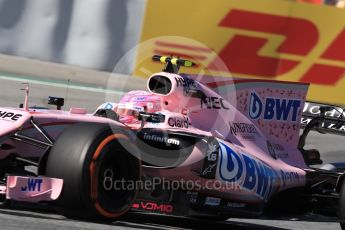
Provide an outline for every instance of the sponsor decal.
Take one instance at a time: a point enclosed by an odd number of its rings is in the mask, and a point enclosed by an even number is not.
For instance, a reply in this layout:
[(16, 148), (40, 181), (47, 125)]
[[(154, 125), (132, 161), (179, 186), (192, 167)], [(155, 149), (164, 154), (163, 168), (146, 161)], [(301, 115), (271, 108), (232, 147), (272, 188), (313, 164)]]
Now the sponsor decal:
[(210, 164), (208, 167), (203, 170), (202, 175), (203, 176), (205, 176), (213, 172), (215, 170), (213, 170), (217, 164), (218, 163), (213, 163), (215, 164)]
[(148, 125), (153, 126), (160, 126), (161, 124), (162, 123), (154, 122), (147, 122)]
[[(147, 125), (154, 126), (159, 126), (163, 124), (164, 123), (158, 122), (147, 122)], [(163, 115), (164, 117), (164, 114), (159, 112), (155, 113), (155, 114), (159, 115)]]
[(220, 198), (210, 197), (206, 197), (205, 201), (205, 205), (212, 206), (219, 206), (221, 201), (221, 200)]
[[(331, 106), (311, 103), (309, 102), (304, 103), (303, 114), (315, 115), (319, 115), (321, 111), (320, 112), (320, 107), (324, 106), (329, 107), (333, 107)], [(334, 107), (334, 109), (325, 112), (325, 116), (328, 117), (334, 118), (345, 117), (345, 112), (343, 108), (338, 107)]]
[(301, 100), (287, 99), (275, 98), (267, 97), (264, 101), (253, 91), (250, 96), (249, 113), (249, 117), (254, 120), (257, 119), (262, 118), (266, 120), (289, 121), (297, 121), (298, 115), (298, 111), (301, 106)]
[(187, 96), (199, 98), (203, 96), (204, 94), (202, 90), (200, 90), (200, 88), (198, 84), (195, 80), (184, 77), (178, 76), (180, 77), (175, 77), (176, 85), (178, 87), (183, 87), (184, 95)]
[(144, 101), (149, 97), (140, 96), (142, 97), (135, 97), (131, 100), (134, 101)]
[(216, 172), (216, 168), (219, 156), (219, 147), (218, 142), (214, 141), (215, 142), (208, 143), (208, 147), (206, 153), (207, 154), (205, 159), (204, 161), (203, 168), (201, 174), (202, 177), (210, 179), (214, 179), (215, 177)]
[(138, 106), (133, 106), (133, 110), (144, 112), (145, 112), (145, 111), (144, 107)]
[(150, 93), (146, 91), (138, 90), (133, 90), (135, 91), (131, 91), (126, 94), (126, 95), (139, 96), (146, 95), (150, 95)]
[[(336, 131), (343, 132), (345, 132), (345, 125), (342, 124), (342, 122), (333, 122), (325, 120), (326, 121), (321, 124), (322, 128), (328, 129), (332, 129)], [(301, 124), (303, 125), (307, 125), (312, 119), (313, 118), (302, 118), (301, 120)]]
[(196, 82), (192, 79), (180, 77), (175, 77), (176, 85), (178, 87), (185, 87), (189, 88), (193, 87), (197, 87), (197, 86)]
[(196, 204), (198, 199), (198, 193), (196, 192), (188, 191), (187, 194), (189, 197), (189, 202), (192, 204)]
[(217, 154), (218, 152), (219, 146), (216, 144), (209, 143), (208, 146), (207, 152), (208, 156), (208, 160), (211, 161), (215, 161), (218, 159), (215, 157), (210, 156), (213, 154), (219, 155)]
[(189, 121), (188, 117), (181, 118), (177, 117), (170, 117), (168, 120), (168, 125), (172, 127), (181, 128), (189, 128)]
[(148, 211), (163, 213), (172, 213), (173, 211), (173, 206), (169, 204), (161, 204), (154, 202), (148, 202), (142, 201), (138, 203), (134, 203), (132, 206), (132, 208), (137, 209), (142, 209)]
[(149, 134), (145, 133), (143, 139), (146, 140), (157, 142), (174, 145), (179, 145), (180, 143), (180, 141), (179, 140), (167, 137), (159, 136), (161, 135)]
[(223, 98), (219, 97), (202, 97), (201, 100), (201, 108), (211, 109), (215, 109), (219, 110), (220, 109), (229, 110), (229, 109), (224, 103), (225, 100)]
[(299, 181), (299, 174), (296, 172), (285, 172), (282, 170), (280, 170), (283, 184), (284, 188), (288, 183), (294, 183), (295, 181)]
[(269, 142), (270, 141), (267, 141), (267, 145), (268, 151), (273, 158), (276, 159), (280, 158), (281, 159), (288, 158), (289, 156), (289, 155), (286, 151), (285, 153), (285, 149), (282, 145)]
[(253, 140), (258, 133), (258, 132), (254, 124), (241, 123), (233, 122), (229, 122), (230, 129), (230, 133), (233, 135), (238, 136), (239, 134), (242, 138), (247, 139)]
[(219, 171), (219, 175), (221, 180), (238, 184), (243, 188), (255, 192), (261, 199), (267, 200), (274, 192), (274, 191), (280, 187), (281, 181), (283, 181), (283, 187), (294, 182), (299, 181), (299, 175), (296, 173), (292, 173), (295, 177), (289, 176), (291, 177), (285, 176), (291, 174), (291, 172), (285, 172), (281, 170), (280, 174), (277, 172), (270, 166), (266, 164), (261, 161), (250, 156), (242, 153), (236, 153), (228, 146), (220, 142), (221, 155)]
[(238, 154), (234, 152), (231, 148), (221, 142), (221, 149), (220, 174), (221, 179), (228, 182), (235, 182), (240, 184), (245, 189), (254, 191), (260, 198), (266, 199), (271, 196), (275, 188), (274, 186), (277, 176), (277, 174), (270, 166), (263, 163), (246, 155), (242, 154)]
[(24, 192), (36, 191), (39, 192), (41, 191), (41, 185), (43, 181), (41, 178), (29, 178), (27, 181), (27, 186), (21, 187), (21, 191)]
[(13, 122), (17, 121), (19, 119), (23, 116), (22, 114), (18, 114), (11, 112), (4, 111), (0, 111), (0, 120), (8, 121)]
[(246, 204), (244, 203), (230, 202), (228, 202), (226, 206), (226, 207), (231, 208), (245, 208), (246, 206)]
[(272, 144), (268, 141), (267, 142), (267, 148), (270, 155), (275, 159), (277, 159), (277, 155), (275, 150)]

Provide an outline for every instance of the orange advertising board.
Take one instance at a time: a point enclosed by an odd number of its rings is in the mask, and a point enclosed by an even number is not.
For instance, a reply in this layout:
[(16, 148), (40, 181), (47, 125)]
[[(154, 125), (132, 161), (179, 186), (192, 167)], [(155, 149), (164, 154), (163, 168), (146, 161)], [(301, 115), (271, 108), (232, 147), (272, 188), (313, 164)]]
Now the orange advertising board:
[(137, 50), (137, 57), (134, 75), (143, 76), (156, 72), (162, 68), (161, 64), (152, 62), (150, 58), (153, 54), (174, 55), (182, 58), (191, 59), (197, 63), (197, 67), (189, 70), (181, 70), (181, 72), (252, 78), (258, 78), (288, 81), (311, 82), (311, 86), (308, 99), (328, 103), (345, 104), (345, 10), (327, 6), (307, 4), (281, 0), (252, 0), (248, 1), (230, 0), (212, 0), (207, 1), (193, 0), (176, 0), (172, 1), (148, 0), (141, 38), (141, 42)]

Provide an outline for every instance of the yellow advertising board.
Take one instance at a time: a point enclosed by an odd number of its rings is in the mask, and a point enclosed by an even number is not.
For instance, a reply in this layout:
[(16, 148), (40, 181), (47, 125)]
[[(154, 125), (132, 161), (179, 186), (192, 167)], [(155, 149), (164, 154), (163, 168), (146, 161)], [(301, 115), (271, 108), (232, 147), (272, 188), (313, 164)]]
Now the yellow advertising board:
[(145, 76), (158, 71), (162, 68), (161, 64), (152, 62), (150, 58), (153, 54), (173, 55), (192, 60), (197, 63), (196, 68), (180, 70), (182, 72), (253, 78), (261, 78), (273, 80), (311, 82), (311, 86), (308, 99), (311, 100), (345, 105), (345, 10), (328, 6), (315, 5), (281, 0), (252, 0), (248, 1), (230, 0), (187, 0), (164, 1), (160, 0), (147, 0), (146, 13), (142, 31), (141, 42), (138, 47), (134, 75), (139, 76)]

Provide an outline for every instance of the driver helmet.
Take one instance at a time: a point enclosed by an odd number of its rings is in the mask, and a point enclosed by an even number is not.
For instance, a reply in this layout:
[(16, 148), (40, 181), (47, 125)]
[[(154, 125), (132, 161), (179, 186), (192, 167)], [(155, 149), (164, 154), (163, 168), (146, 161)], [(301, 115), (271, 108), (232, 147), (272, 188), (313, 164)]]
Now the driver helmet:
[(138, 122), (138, 116), (140, 112), (153, 113), (161, 111), (161, 97), (153, 94), (149, 92), (141, 90), (134, 90), (136, 91), (131, 91), (124, 95), (121, 100), (119, 104), (117, 105), (116, 112), (119, 116), (121, 121), (125, 123), (129, 123)]

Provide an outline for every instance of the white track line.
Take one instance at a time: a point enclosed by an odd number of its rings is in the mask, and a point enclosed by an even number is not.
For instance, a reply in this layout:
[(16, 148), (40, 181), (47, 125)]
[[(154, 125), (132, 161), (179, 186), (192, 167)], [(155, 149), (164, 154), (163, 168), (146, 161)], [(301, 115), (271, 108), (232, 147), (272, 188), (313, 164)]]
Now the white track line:
[[(10, 76), (0, 75), (0, 80), (4, 80), (22, 82), (36, 84), (50, 86), (62, 88), (66, 89), (68, 84), (67, 83), (62, 83), (52, 82), (48, 80), (42, 80), (32, 79), (31, 77), (27, 77), (23, 76), (23, 77)], [(75, 85), (71, 82), (68, 87), (70, 88), (68, 89), (73, 89), (87, 91), (101, 93), (107, 93), (119, 95), (123, 95), (125, 93), (124, 92), (117, 90), (113, 90), (101, 88), (92, 87), (88, 86)]]

